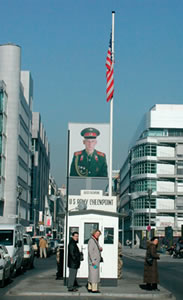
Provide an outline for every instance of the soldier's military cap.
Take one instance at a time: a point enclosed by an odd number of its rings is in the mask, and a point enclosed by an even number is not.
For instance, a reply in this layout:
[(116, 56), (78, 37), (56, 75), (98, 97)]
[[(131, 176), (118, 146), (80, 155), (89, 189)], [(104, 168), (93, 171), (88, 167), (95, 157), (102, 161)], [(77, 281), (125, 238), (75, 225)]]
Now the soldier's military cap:
[(82, 136), (86, 139), (95, 139), (98, 135), (99, 137), (100, 133), (99, 130), (95, 129), (96, 128), (88, 127), (90, 128), (86, 128), (81, 131), (81, 136)]

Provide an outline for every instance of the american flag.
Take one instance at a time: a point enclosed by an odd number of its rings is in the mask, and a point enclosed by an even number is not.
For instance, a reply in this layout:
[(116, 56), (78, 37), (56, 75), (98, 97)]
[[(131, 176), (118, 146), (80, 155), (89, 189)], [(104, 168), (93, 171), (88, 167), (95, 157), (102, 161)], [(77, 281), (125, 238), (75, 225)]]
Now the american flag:
[(107, 54), (106, 62), (106, 66), (107, 70), (106, 71), (107, 87), (106, 91), (107, 97), (107, 102), (108, 102), (113, 98), (114, 90), (114, 71), (113, 66), (114, 64), (112, 56), (112, 49), (111, 44), (112, 40), (112, 36), (110, 36), (109, 46)]

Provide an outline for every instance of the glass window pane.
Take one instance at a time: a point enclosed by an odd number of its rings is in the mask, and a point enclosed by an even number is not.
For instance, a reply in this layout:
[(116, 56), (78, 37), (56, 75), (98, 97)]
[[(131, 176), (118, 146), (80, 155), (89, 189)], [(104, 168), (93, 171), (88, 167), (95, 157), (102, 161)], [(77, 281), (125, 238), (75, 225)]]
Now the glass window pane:
[(6, 246), (9, 246), (13, 245), (13, 230), (0, 230), (0, 243)]
[(114, 228), (104, 228), (104, 244), (113, 244), (114, 242)]
[(99, 229), (99, 223), (84, 223), (84, 244), (87, 244), (92, 234), (95, 230)]

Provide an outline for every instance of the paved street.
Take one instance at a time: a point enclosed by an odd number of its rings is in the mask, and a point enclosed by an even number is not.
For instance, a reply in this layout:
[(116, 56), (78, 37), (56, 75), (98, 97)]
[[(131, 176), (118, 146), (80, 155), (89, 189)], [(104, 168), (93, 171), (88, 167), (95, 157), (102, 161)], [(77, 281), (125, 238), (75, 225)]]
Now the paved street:
[[(167, 289), (173, 293), (177, 300), (182, 300), (183, 296), (183, 290), (182, 286), (183, 282), (182, 280), (183, 276), (183, 259), (173, 258), (167, 254), (160, 254), (160, 261), (158, 261), (159, 272), (160, 282), (161, 286), (162, 286)], [(139, 275), (139, 277), (143, 277), (143, 265), (145, 253), (145, 250), (141, 249), (133, 249), (126, 247), (124, 247), (124, 269), (123, 267), (124, 272), (128, 272), (133, 273)]]
[(2, 300), (35, 299), (41, 300), (46, 299), (52, 300), (60, 298), (65, 299), (85, 299), (85, 300), (93, 298), (98, 299), (155, 299), (159, 300), (168, 299), (176, 299), (170, 297), (172, 296), (170, 292), (162, 287), (160, 292), (149, 292), (142, 290), (139, 286), (142, 282), (142, 275), (143, 265), (142, 258), (138, 258), (134, 268), (134, 259), (130, 258), (124, 258), (123, 279), (118, 281), (118, 287), (101, 287), (101, 295), (91, 294), (89, 295), (84, 285), (76, 294), (69, 293), (64, 285), (62, 280), (60, 281), (55, 280), (56, 267), (55, 256), (52, 256), (47, 259), (35, 259), (35, 268), (26, 272), (22, 275), (18, 276), (9, 284), (4, 289), (0, 289), (0, 299)]

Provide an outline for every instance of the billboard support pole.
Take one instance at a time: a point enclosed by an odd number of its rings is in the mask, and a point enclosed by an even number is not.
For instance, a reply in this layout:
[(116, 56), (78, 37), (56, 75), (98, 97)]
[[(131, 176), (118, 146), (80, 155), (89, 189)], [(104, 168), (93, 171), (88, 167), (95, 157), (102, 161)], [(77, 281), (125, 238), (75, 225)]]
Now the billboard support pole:
[(68, 207), (69, 189), (69, 161), (70, 143), (70, 130), (68, 130), (67, 153), (67, 180), (66, 197), (66, 201), (65, 218), (65, 241), (64, 246), (65, 262), (64, 267), (65, 265), (64, 274), (64, 285), (68, 284), (67, 283), (66, 272), (67, 274), (67, 248), (68, 238), (67, 240), (68, 234)]
[[(111, 198), (112, 194), (112, 154), (113, 136), (113, 102), (114, 96), (110, 101), (110, 150), (109, 167), (109, 195)], [(114, 27), (115, 11), (112, 11), (112, 43), (111, 47), (112, 55), (112, 60), (114, 64)], [(114, 65), (113, 66), (114, 68)]]

